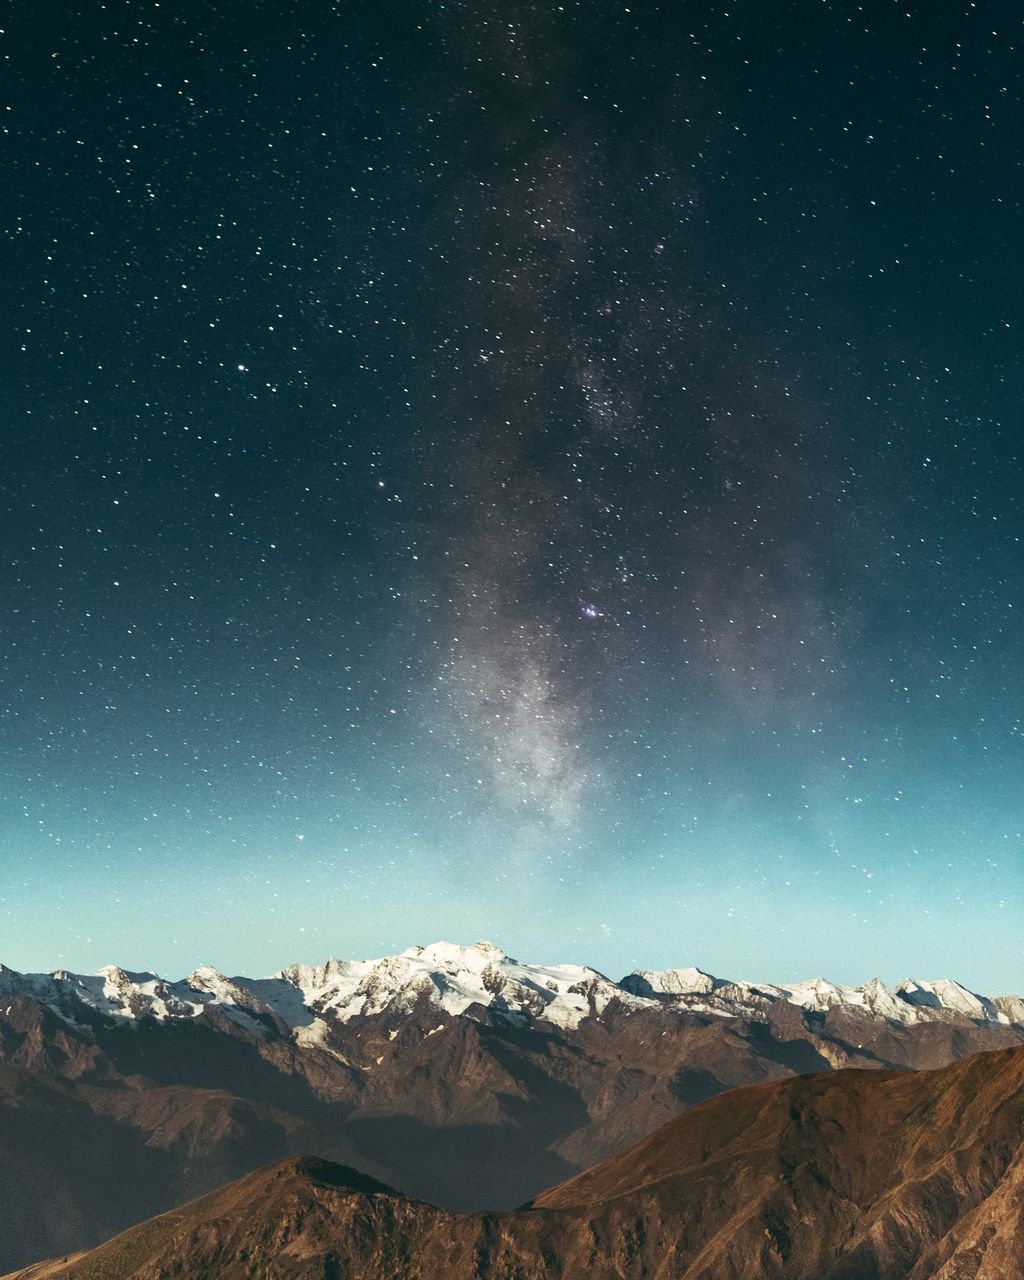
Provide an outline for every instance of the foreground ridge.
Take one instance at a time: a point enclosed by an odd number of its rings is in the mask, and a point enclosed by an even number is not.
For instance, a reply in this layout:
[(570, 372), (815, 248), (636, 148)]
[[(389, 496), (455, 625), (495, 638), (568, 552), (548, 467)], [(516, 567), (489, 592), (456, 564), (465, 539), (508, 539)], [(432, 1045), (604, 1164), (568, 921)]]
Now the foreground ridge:
[(962, 1280), (1017, 1280), (1024, 1275), (1024, 1048), (980, 1054), (932, 1072), (838, 1071), (752, 1086), (718, 1096), (685, 1112), (638, 1143), (550, 1190), (518, 1212), (454, 1214), (406, 1197), (341, 1165), (293, 1156), (127, 1232), (92, 1252), (20, 1270), (17, 1280), (146, 1280), (288, 1276), (292, 1280), (358, 1275), (361, 1280), (498, 1280), (513, 1276), (537, 1280), (642, 1280)]

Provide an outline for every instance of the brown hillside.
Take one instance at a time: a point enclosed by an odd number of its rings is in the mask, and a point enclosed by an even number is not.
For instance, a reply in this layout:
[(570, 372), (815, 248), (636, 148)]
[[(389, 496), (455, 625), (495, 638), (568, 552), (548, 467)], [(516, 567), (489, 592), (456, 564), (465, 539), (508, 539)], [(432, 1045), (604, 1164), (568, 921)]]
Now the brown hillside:
[(89, 1253), (18, 1272), (20, 1280), (433, 1280), (855, 1280), (1020, 1280), (1024, 1275), (1024, 1049), (983, 1054), (931, 1073), (843, 1071), (743, 1088), (692, 1108), (642, 1141), (539, 1197), (532, 1208), (508, 1214), (452, 1214), (406, 1198), (350, 1170), (311, 1158), (290, 1158), (177, 1210), (152, 1219)]

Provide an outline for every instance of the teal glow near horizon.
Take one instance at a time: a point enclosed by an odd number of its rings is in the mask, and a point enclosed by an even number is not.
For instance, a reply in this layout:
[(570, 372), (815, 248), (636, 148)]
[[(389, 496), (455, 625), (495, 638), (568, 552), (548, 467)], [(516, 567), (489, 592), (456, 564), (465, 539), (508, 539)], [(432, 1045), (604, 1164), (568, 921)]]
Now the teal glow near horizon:
[(891, 985), (905, 977), (952, 977), (987, 996), (1018, 991), (1018, 956), (1009, 925), (1016, 907), (1014, 815), (996, 806), (1004, 784), (997, 778), (991, 802), (972, 811), (961, 796), (938, 796), (924, 784), (889, 795), (848, 795), (845, 808), (832, 803), (824, 777), (814, 793), (794, 783), (794, 795), (657, 791), (635, 822), (615, 818), (615, 804), (541, 840), (535, 830), (471, 813), (455, 821), (444, 813), (444, 797), (421, 797), (415, 809), (432, 817), (416, 833), (391, 818), (318, 811), (310, 800), (254, 829), (244, 823), (250, 800), (235, 814), (191, 816), (209, 824), (200, 840), (175, 812), (112, 816), (100, 859), (80, 855), (96, 844), (94, 823), (64, 826), (63, 835), (8, 831), (25, 855), (23, 881), (0, 890), (0, 960), (15, 969), (91, 971), (109, 962), (179, 978), (205, 962), (229, 973), (259, 976), (293, 963), (383, 955), (440, 939), (469, 943), (485, 937), (526, 962), (586, 963), (616, 979), (635, 968), (699, 967), (722, 977), (788, 982), (819, 975), (852, 986), (878, 975)]

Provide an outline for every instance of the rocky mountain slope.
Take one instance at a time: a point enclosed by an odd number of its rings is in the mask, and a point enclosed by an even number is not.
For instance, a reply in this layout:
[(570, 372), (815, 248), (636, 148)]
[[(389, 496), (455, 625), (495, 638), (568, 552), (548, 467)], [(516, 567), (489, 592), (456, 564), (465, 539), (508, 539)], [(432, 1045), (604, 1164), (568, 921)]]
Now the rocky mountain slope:
[(356, 1276), (363, 1280), (632, 1280), (1019, 1280), (1024, 1274), (1024, 1049), (980, 1054), (935, 1072), (841, 1071), (747, 1087), (692, 1107), (632, 1147), (546, 1193), (521, 1212), (456, 1215), (407, 1198), (348, 1169), (306, 1157), (287, 1159), (182, 1208), (144, 1223), (88, 1254), (38, 1265), (18, 1273), (18, 1280), (195, 1280), (269, 1280)]
[(724, 981), (691, 969), (636, 973), (616, 984), (590, 968), (518, 964), (493, 947), (439, 944), (386, 959), (291, 968), (269, 979), (227, 978), (205, 968), (180, 983), (112, 968), (93, 976), (0, 974), (0, 1201), (8, 1211), (0, 1241), (0, 1268), (9, 1269), (45, 1255), (88, 1247), (127, 1225), (301, 1149), (363, 1170), (408, 1195), (456, 1209), (510, 1208), (625, 1146), (689, 1106), (736, 1086), (838, 1067), (936, 1067), (980, 1050), (1024, 1044), (1024, 1009), (1018, 1000), (980, 997), (949, 981), (842, 987), (819, 980), (788, 987)]

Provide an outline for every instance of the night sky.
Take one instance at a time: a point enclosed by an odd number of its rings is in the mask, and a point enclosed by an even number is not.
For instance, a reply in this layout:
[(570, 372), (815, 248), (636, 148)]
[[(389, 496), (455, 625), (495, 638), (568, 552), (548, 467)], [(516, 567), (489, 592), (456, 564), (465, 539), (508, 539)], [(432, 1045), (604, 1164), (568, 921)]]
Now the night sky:
[(691, 965), (747, 979), (954, 977), (989, 994), (1021, 990), (1024, 656), (1022, 569), (1022, 17), (1010, 3), (754, 0), (667, 3), (312, 0), (238, 3), (99, 1), (14, 8), (0, 37), (3, 141), (0, 489), (0, 960), (19, 969), (151, 967), (176, 978), (203, 961), (237, 973), (485, 936), (523, 960), (587, 962), (616, 977), (636, 966)]

